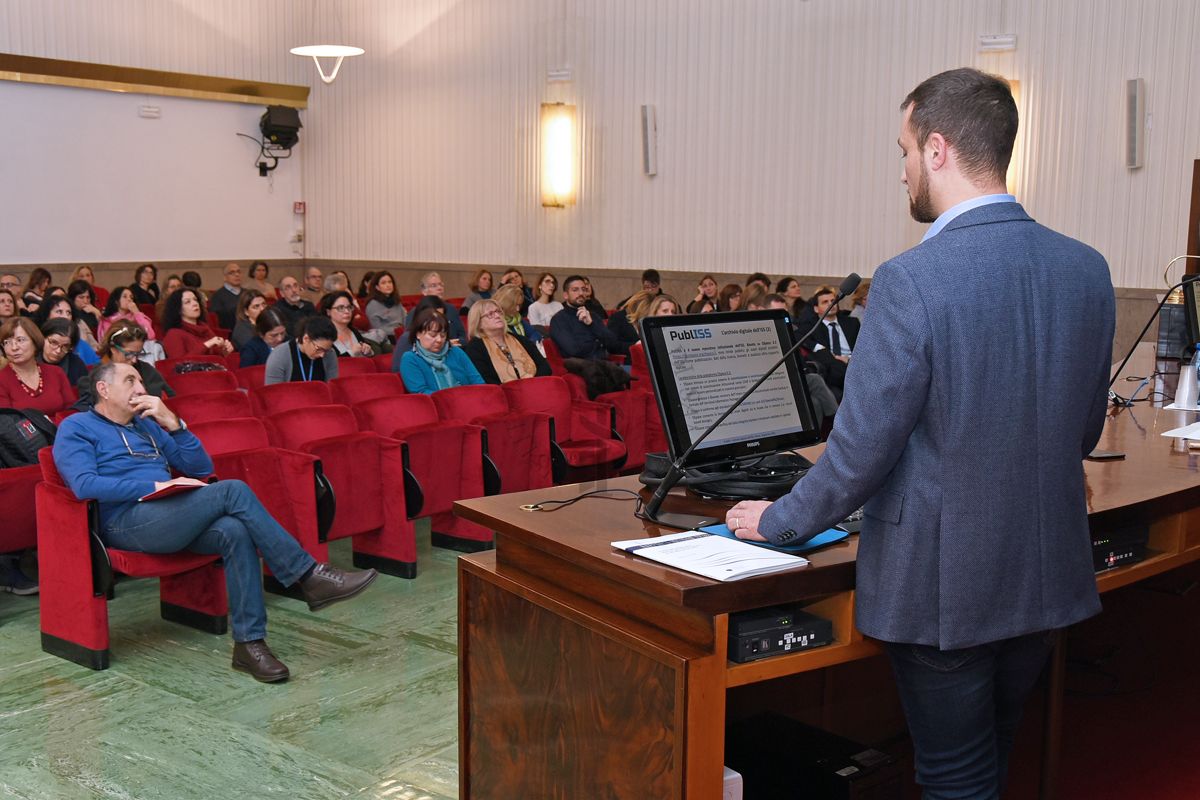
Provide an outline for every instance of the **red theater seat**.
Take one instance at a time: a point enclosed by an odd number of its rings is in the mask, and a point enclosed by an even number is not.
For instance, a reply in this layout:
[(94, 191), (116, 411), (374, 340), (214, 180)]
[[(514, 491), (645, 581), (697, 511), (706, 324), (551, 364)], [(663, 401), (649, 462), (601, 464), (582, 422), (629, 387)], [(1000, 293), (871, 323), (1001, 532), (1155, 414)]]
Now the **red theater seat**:
[(336, 513), (328, 534), (329, 539), (353, 537), (354, 564), (359, 567), (374, 567), (388, 574), (410, 578), (416, 575), (415, 530), (408, 514), (419, 515), (419, 495), (410, 495), (405, 473), (407, 455), (404, 443), (370, 432), (361, 432), (353, 412), (344, 405), (315, 405), (273, 413), (265, 419), (272, 443), (277, 446), (310, 454), (320, 459), (337, 499)]
[(453, 501), (484, 496), (485, 454), (483, 450), (483, 429), (477, 425), (441, 420), (432, 398), (422, 394), (405, 394), (368, 400), (355, 405), (354, 411), (363, 430), (368, 430), (406, 442), (408, 449), (408, 468), (420, 486), (423, 498), (422, 515), (431, 517), (432, 539), (435, 545), (466, 551), (490, 549), (493, 537), (489, 529), (455, 516), (452, 511)]
[(153, 366), (167, 379), (168, 383), (174, 387), (173, 379), (179, 374), (176, 369), (177, 365), (188, 363), (204, 363), (213, 364), (223, 368), (226, 360), (221, 356), (200, 354), (196, 355), (177, 358), (166, 358), (158, 360)]
[[(392, 371), (393, 353), (382, 353), (373, 357), (372, 360), (376, 366), (376, 371), (382, 373), (388, 373)], [(403, 328), (399, 329), (402, 333)]]
[(383, 397), (388, 397), (405, 394), (403, 383), (398, 374), (389, 372), (385, 373), (378, 373), (340, 377), (329, 383), (334, 402), (350, 405)]
[(160, 582), (160, 611), (163, 618), (217, 634), (226, 633), (228, 608), (224, 570), (217, 556), (186, 553), (155, 555), (105, 548), (97, 531), (93, 500), (78, 500), (63, 483), (53, 463), (50, 447), (40, 452), (43, 481), (36, 488), (36, 505), (38, 521), (39, 580), (42, 650), (96, 670), (108, 668), (110, 657), (110, 643), (107, 606), (115, 573), (136, 577), (158, 577)]
[(200, 371), (171, 374), (169, 381), (170, 386), (180, 395), (208, 392), (235, 391), (239, 389), (239, 385), (235, 376), (227, 370), (218, 371)]
[(497, 470), (499, 478), (498, 491), (508, 493), (546, 487), (553, 484), (550, 427), (551, 419), (549, 414), (511, 409), (505, 392), (500, 386), (485, 384), (450, 388), (434, 392), (431, 396), (438, 409), (439, 417), (444, 420), (474, 423), (483, 427), (487, 436), (487, 453)]
[(265, 365), (258, 365), (247, 367), (240, 367), (233, 372), (241, 388), (250, 391), (260, 388), (265, 385)]
[(378, 371), (373, 358), (363, 357), (344, 357), (338, 359), (338, 377), (368, 374), (374, 374)]
[(512, 381), (503, 385), (512, 408), (549, 414), (553, 421), (555, 473), (556, 481), (608, 476), (621, 468), (626, 459), (626, 449), (615, 429), (615, 410), (610, 406), (572, 398), (566, 380), (554, 376)]
[(247, 417), (253, 415), (250, 399), (247, 393), (238, 389), (231, 391), (200, 392), (193, 394), (181, 394), (171, 398), (164, 398), (165, 404), (176, 414), (190, 424), (227, 419), (233, 417)]
[(332, 397), (328, 384), (321, 381), (303, 381), (282, 383), (263, 386), (250, 393), (252, 406), (259, 417), (293, 409), (321, 405), (332, 404)]
[(0, 506), (5, 519), (0, 528), (0, 553), (9, 553), (37, 546), (37, 533), (36, 512), (34, 504), (29, 502), (42, 478), (41, 468), (37, 465), (0, 469)]

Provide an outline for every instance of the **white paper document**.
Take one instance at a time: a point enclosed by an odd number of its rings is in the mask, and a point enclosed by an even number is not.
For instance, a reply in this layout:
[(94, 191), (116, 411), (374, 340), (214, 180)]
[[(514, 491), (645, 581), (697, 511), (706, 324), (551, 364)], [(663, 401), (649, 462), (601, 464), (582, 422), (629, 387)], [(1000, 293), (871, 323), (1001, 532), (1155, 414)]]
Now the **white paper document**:
[(747, 543), (697, 531), (688, 531), (659, 537), (612, 542), (612, 547), (679, 569), (720, 581), (728, 581), (800, 567), (809, 564), (808, 560), (802, 557), (773, 551)]
[(1200, 439), (1200, 422), (1199, 422), (1166, 431), (1161, 435), (1168, 437), (1191, 439)]

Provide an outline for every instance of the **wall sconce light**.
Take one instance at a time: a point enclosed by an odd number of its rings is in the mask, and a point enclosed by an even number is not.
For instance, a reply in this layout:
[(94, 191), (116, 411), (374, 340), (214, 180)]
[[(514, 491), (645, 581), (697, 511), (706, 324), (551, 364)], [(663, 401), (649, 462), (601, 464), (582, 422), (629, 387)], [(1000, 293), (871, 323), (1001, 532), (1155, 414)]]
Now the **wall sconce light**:
[(579, 155), (576, 106), (559, 103), (543, 103), (540, 108), (541, 136), (541, 193), (543, 206), (562, 208), (576, 203), (579, 179)]

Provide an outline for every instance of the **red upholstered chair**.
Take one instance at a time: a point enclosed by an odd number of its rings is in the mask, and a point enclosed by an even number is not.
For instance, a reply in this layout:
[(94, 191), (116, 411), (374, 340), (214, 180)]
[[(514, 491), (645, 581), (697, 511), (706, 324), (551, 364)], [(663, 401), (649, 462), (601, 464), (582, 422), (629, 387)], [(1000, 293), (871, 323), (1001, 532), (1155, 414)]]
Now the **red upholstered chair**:
[[(201, 441), (214, 463), (214, 473), (221, 479), (237, 479), (247, 483), (272, 517), (295, 537), (304, 549), (318, 561), (328, 561), (327, 533), (336, 508), (333, 494), (325, 492), (323, 467), (314, 455), (272, 446), (264, 421), (247, 416), (234, 416), (216, 420), (189, 424), (189, 428)], [(286, 589), (270, 575), (264, 564), (266, 589), (298, 598), (299, 588)]]
[[(156, 334), (158, 333), (159, 325), (159, 321), (157, 315), (157, 308), (155, 304), (138, 304), (137, 307), (151, 322), (155, 329)], [(103, 309), (103, 304), (98, 306)]]
[(344, 357), (338, 359), (338, 377), (368, 374), (374, 374), (378, 371), (373, 358), (361, 357)]
[(169, 381), (172, 388), (180, 395), (208, 392), (237, 391), (239, 387), (236, 377), (228, 371), (202, 371), (177, 373), (170, 376)]
[(406, 394), (403, 383), (398, 374), (389, 372), (385, 373), (376, 373), (340, 377), (329, 382), (334, 402), (350, 405), (379, 398)]
[(200, 354), (178, 358), (166, 358), (158, 360), (153, 366), (166, 378), (168, 383), (174, 387), (173, 379), (179, 374), (176, 370), (176, 366), (183, 363), (198, 362), (209, 363), (225, 367), (225, 358), (220, 356)]
[(376, 366), (376, 371), (382, 373), (388, 373), (392, 371), (393, 353), (383, 353), (373, 357), (372, 360)]
[(422, 294), (410, 294), (408, 295), (401, 295), (400, 301), (404, 308), (409, 311), (418, 303), (423, 299), (424, 295)]
[(100, 539), (94, 500), (80, 500), (64, 485), (54, 465), (50, 447), (39, 453), (43, 479), (36, 491), (38, 538), (41, 639), (43, 651), (97, 670), (108, 668), (110, 658), (107, 604), (112, 594), (113, 575), (118, 573), (134, 577), (155, 577), (160, 579), (160, 607), (163, 618), (217, 634), (226, 633), (228, 609), (224, 571), (218, 556), (184, 553), (156, 555), (106, 548)]
[(0, 505), (4, 518), (0, 530), (0, 553), (9, 553), (37, 546), (37, 528), (35, 506), (29, 501), (42, 477), (41, 468), (37, 465), (0, 469)]
[(435, 545), (466, 551), (476, 551), (491, 548), (493, 535), (489, 529), (456, 517), (452, 511), (453, 501), (483, 496), (485, 492), (485, 453), (483, 449), (483, 429), (477, 425), (441, 420), (432, 398), (422, 394), (404, 394), (364, 401), (353, 407), (361, 428), (405, 442), (408, 449), (408, 468), (420, 487), (423, 498), (421, 515), (431, 517), (432, 540)]
[(553, 375), (562, 376), (569, 374), (565, 368), (561, 352), (551, 337), (547, 336), (542, 339), (542, 344), (547, 361), (551, 368)]
[[(665, 452), (668, 447), (660, 413), (657, 404), (643, 344), (639, 341), (631, 346), (629, 356), (632, 368), (631, 373), (634, 380), (630, 387), (631, 392), (642, 394), (642, 400), (644, 404), (645, 425), (644, 440), (646, 452)], [(632, 442), (627, 440), (631, 453), (632, 461)]]
[(651, 378), (643, 344), (640, 341), (630, 346), (629, 356), (631, 367), (631, 374), (634, 380), (634, 385), (640, 388), (650, 389)]
[(332, 397), (328, 384), (321, 381), (301, 381), (267, 385), (250, 392), (252, 406), (259, 417), (293, 409), (321, 405), (332, 404)]
[(241, 354), (236, 350), (233, 351), (225, 356), (225, 363), (226, 369), (232, 372), (233, 371), (240, 368)]
[(553, 484), (551, 449), (551, 416), (544, 413), (510, 409), (506, 393), (500, 386), (484, 384), (438, 390), (431, 395), (441, 420), (469, 422), (483, 427), (486, 434), (487, 454), (496, 467), (500, 483), (498, 490), (507, 493), (547, 487)]
[(388, 574), (409, 578), (416, 576), (415, 530), (409, 515), (418, 516), (420, 511), (420, 492), (412, 492), (406, 476), (407, 449), (402, 442), (360, 430), (355, 414), (344, 405), (315, 405), (273, 413), (265, 419), (272, 443), (277, 446), (310, 454), (320, 459), (337, 499), (337, 510), (327, 536), (331, 539), (353, 537), (354, 564), (359, 567), (374, 567)]
[[(595, 402), (612, 406), (615, 412), (615, 429), (625, 443), (627, 458), (622, 469), (640, 471), (644, 465), (647, 448), (647, 413), (646, 392), (640, 389), (612, 392), (599, 395), (595, 398)], [(656, 419), (658, 410), (654, 409)]]
[(265, 364), (247, 367), (240, 367), (234, 371), (235, 378), (237, 379), (240, 386), (248, 391), (253, 391), (265, 385)]
[(612, 406), (572, 398), (566, 380), (555, 376), (512, 381), (503, 385), (511, 407), (521, 410), (546, 413), (552, 416), (554, 444), (552, 451), (556, 482), (610, 475), (622, 467), (626, 459), (626, 449), (615, 429), (615, 411)]
[(233, 417), (247, 417), (253, 415), (251, 404), (247, 393), (238, 389), (231, 391), (200, 392), (193, 394), (181, 394), (171, 398), (164, 398), (165, 404), (176, 414), (190, 424), (227, 419)]

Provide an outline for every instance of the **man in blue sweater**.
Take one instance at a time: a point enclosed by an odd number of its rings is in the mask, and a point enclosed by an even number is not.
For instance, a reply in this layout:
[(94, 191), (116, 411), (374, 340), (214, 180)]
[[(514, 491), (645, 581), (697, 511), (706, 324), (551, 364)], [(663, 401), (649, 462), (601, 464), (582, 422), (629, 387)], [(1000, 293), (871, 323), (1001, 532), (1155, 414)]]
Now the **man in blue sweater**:
[[(225, 569), (234, 642), (232, 666), (266, 683), (287, 680), (289, 669), (276, 658), (266, 644), (266, 613), (263, 599), (259, 553), (282, 585), (298, 583), (311, 610), (357, 595), (376, 578), (376, 570), (346, 572), (316, 561), (271, 517), (244, 482), (232, 480), (208, 484), (194, 477), (171, 478), (171, 468), (190, 477), (212, 474), (213, 462), (183, 421), (154, 396), (146, 393), (138, 372), (127, 364), (110, 363), (98, 366), (91, 375), (97, 402), (91, 411), (70, 416), (62, 423), (52, 451), (57, 469), (77, 498), (98, 500), (101, 539), (112, 548), (149, 553), (172, 553), (182, 551), (221, 555)], [(195, 487), (189, 491), (149, 502), (138, 502), (139, 498), (170, 486)]]

